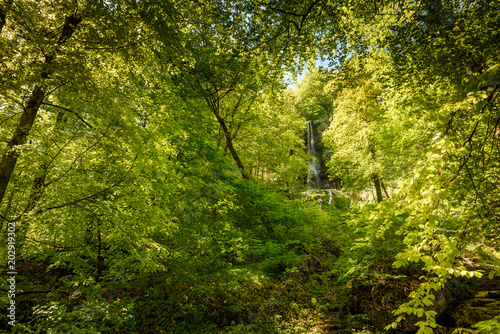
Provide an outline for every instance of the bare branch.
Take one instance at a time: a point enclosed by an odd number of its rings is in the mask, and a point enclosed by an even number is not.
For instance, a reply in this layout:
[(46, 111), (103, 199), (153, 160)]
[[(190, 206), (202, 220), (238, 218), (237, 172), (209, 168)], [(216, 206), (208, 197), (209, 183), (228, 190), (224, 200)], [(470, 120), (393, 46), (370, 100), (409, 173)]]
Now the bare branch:
[(80, 202), (83, 201), (90, 199), (103, 193), (114, 187), (123, 181), (123, 179), (122, 179), (112, 185), (101, 190), (91, 195), (86, 196), (76, 200), (59, 205), (53, 206), (45, 209), (41, 209), (36, 212), (36, 214), (37, 214), (50, 210), (76, 205)]
[(60, 106), (45, 102), (42, 102), (42, 105), (45, 105), (61, 109), (66, 111), (72, 113), (85, 124), (90, 128), (92, 128), (94, 127), (87, 122), (81, 117), (76, 112), (64, 107)]

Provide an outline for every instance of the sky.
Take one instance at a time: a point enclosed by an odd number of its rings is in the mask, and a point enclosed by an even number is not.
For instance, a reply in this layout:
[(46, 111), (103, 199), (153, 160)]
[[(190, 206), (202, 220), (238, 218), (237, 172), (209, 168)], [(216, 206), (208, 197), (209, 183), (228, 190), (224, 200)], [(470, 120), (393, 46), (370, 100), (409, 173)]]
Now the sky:
[[(292, 79), (291, 74), (287, 74), (285, 80), (289, 81), (288, 82), (287, 88), (295, 88), (297, 84), (301, 81), (305, 74), (308, 70), (308, 66), (304, 66), (304, 67), (301, 73), (293, 83), (293, 77)], [(329, 61), (327, 60), (322, 61), (320, 56), (319, 55), (316, 61), (316, 67), (331, 68), (333, 68), (329, 66)]]

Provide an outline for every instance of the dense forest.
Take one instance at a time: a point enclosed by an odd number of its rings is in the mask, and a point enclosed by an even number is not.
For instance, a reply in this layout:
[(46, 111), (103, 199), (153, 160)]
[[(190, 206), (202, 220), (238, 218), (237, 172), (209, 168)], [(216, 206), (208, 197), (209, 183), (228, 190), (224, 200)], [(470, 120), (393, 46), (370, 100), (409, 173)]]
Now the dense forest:
[(284, 0), (0, 0), (0, 202), (2, 277), (0, 333), (453, 333), (500, 334), (500, 0)]

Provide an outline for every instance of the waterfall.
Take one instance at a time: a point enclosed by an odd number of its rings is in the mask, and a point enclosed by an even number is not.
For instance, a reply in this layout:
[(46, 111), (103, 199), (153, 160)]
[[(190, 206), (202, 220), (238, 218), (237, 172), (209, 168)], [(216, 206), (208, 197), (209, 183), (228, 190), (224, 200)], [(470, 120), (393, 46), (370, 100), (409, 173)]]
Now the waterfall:
[[(308, 189), (320, 189), (319, 174), (320, 174), (319, 167), (319, 161), (316, 155), (315, 144), (313, 125), (312, 121), (309, 121), (308, 126), (307, 153), (312, 156), (312, 158), (308, 166), (307, 185)], [(314, 180), (312, 177), (314, 174)], [(314, 183), (315, 180), (315, 185)]]

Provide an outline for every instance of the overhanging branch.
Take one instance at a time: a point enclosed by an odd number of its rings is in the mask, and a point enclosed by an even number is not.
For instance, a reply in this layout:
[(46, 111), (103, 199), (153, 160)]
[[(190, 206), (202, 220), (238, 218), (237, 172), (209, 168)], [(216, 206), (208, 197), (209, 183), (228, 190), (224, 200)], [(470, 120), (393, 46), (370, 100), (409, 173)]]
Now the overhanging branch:
[(80, 116), (74, 111), (67, 108), (49, 103), (45, 102), (42, 102), (42, 106), (43, 105), (51, 106), (52, 107), (61, 109), (68, 112), (72, 113), (86, 125), (90, 128), (92, 128), (94, 127), (87, 122)]

